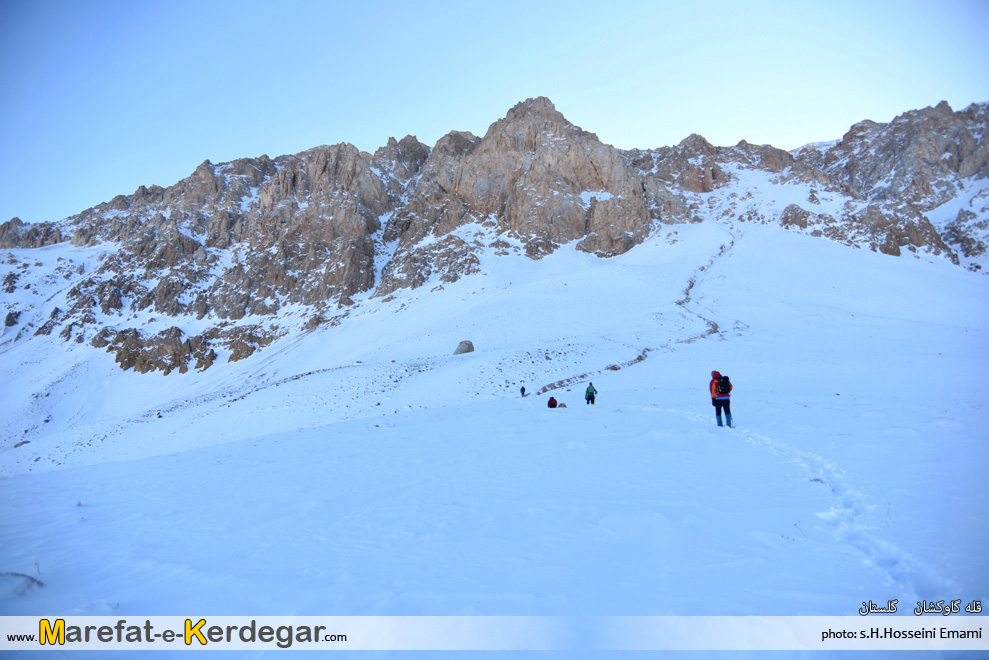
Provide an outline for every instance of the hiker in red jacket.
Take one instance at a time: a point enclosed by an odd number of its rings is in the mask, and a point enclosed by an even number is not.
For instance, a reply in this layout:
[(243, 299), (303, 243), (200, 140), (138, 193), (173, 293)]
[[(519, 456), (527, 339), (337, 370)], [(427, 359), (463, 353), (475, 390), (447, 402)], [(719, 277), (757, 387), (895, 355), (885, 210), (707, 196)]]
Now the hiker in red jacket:
[(730, 410), (730, 393), (733, 387), (727, 376), (723, 376), (717, 371), (711, 371), (712, 378), (709, 384), (709, 388), (713, 406), (715, 407), (718, 426), (723, 426), (721, 414), (721, 409), (724, 408), (728, 428), (732, 428), (732, 418)]
[(556, 398), (551, 396), (548, 401), (548, 404), (547, 404), (549, 408), (556, 408), (558, 407), (558, 403), (556, 399), (554, 399)]

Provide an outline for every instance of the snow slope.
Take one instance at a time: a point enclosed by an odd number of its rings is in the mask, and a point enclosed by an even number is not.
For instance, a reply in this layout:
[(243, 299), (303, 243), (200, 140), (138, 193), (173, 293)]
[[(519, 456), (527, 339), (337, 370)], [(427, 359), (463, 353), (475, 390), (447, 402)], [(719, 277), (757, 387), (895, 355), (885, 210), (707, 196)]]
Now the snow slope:
[[(710, 222), (664, 229), (627, 254), (606, 261), (566, 248), (539, 261), (512, 256), (484, 260), (484, 275), (399, 293), (388, 303), (364, 304), (339, 326), (293, 336), (243, 362), (217, 365), (203, 373), (138, 375), (120, 371), (105, 354), (81, 346), (67, 355), (58, 339), (36, 338), (0, 354), (4, 419), (0, 448), (0, 571), (39, 577), (43, 588), (11, 575), (0, 577), (0, 615), (92, 614), (485, 615), (851, 615), (866, 601), (989, 599), (989, 451), (979, 373), (989, 357), (989, 280), (946, 263), (890, 257), (764, 226)], [(717, 428), (706, 389), (712, 368), (732, 377), (735, 429)], [(600, 392), (596, 407), (585, 406), (581, 393), (590, 380)], [(472, 339), (475, 353), (451, 355), (461, 339)], [(569, 407), (547, 410), (549, 390)]]

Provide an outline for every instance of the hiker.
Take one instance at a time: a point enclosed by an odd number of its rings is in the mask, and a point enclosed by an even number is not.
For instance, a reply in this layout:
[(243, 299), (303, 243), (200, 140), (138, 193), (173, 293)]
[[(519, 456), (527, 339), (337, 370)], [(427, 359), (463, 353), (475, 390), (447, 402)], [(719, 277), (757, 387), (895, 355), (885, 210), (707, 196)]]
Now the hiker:
[(585, 392), (585, 398), (586, 404), (595, 405), (595, 397), (598, 391), (594, 388), (593, 383), (590, 383)]
[(526, 388), (523, 385), (520, 389), (521, 395), (523, 398), (525, 395)]
[(553, 397), (551, 396), (548, 401), (548, 407), (551, 408), (557, 408), (558, 404), (557, 400)]
[(721, 411), (723, 407), (726, 417), (727, 427), (732, 428), (732, 418), (730, 408), (730, 393), (733, 387), (728, 377), (722, 375), (717, 371), (712, 371), (709, 386), (712, 404), (715, 408), (718, 427), (723, 426), (722, 422)]

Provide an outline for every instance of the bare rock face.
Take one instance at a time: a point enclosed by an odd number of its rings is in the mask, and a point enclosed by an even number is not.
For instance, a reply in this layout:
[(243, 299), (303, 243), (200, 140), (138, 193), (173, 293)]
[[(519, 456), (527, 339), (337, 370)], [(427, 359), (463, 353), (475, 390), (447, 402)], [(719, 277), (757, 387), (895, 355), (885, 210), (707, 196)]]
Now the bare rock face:
[(389, 242), (398, 240), (401, 248), (407, 248), (420, 242), (430, 235), (443, 235), (476, 219), (466, 201), (453, 193), (455, 174), (462, 160), (474, 150), (480, 141), (475, 135), (463, 132), (452, 132), (439, 140), (427, 160), (418, 172), (418, 179), (414, 188), (408, 191), (408, 202), (393, 215), (385, 229), (384, 240)]
[[(417, 246), (432, 237), (443, 237), (466, 225), (484, 225), (522, 240), (527, 254), (536, 259), (574, 240), (578, 249), (606, 257), (623, 253), (644, 240), (659, 212), (650, 212), (641, 179), (627, 163), (620, 152), (567, 121), (546, 98), (530, 99), (512, 108), (505, 118), (494, 123), (482, 139), (466, 132), (452, 132), (441, 139), (423, 163), (406, 205), (396, 211), (385, 230), (384, 241), (399, 241), (394, 261), (388, 265), (374, 295), (385, 295), (401, 287), (422, 285), (436, 269), (423, 264), (435, 262)], [(461, 240), (448, 240), (441, 260), (455, 267), (440, 266), (446, 282), (473, 272), (472, 246)], [(656, 190), (653, 197), (664, 211), (676, 206), (676, 198)]]
[(711, 192), (716, 188), (725, 185), (730, 181), (730, 177), (721, 167), (722, 157), (719, 150), (699, 135), (693, 134), (674, 147), (666, 147), (647, 151), (637, 150), (626, 152), (626, 159), (640, 174), (646, 180), (652, 182), (652, 186), (700, 193)]
[(472, 342), (468, 340), (465, 340), (460, 342), (454, 352), (454, 355), (458, 355), (467, 353), (472, 352), (475, 350)]
[(16, 217), (7, 222), (0, 224), (0, 248), (22, 247), (35, 248), (59, 243), (67, 239), (63, 234), (60, 226), (54, 223), (42, 223), (29, 225)]
[(504, 119), (493, 124), (462, 172), (457, 191), (483, 214), (493, 214), (497, 221), (518, 236), (537, 237), (537, 241), (526, 248), (530, 256), (541, 256), (547, 244), (553, 246), (576, 240), (578, 249), (604, 256), (621, 254), (644, 239), (650, 226), (648, 213), (640, 182), (627, 166), (618, 150), (599, 141), (597, 137), (569, 123), (546, 98), (537, 98), (515, 106)]
[(640, 183), (630, 172), (618, 151), (568, 122), (547, 99), (539, 98), (520, 103), (503, 119), (493, 124), (482, 139), (466, 133), (451, 133), (437, 143), (408, 206), (397, 214), (390, 230), (405, 244), (420, 242), (426, 235), (445, 235), (460, 225), (488, 220), (520, 237), (536, 237), (531, 256), (545, 254), (545, 247), (587, 238), (578, 248), (604, 255), (619, 254), (643, 239), (649, 222)]

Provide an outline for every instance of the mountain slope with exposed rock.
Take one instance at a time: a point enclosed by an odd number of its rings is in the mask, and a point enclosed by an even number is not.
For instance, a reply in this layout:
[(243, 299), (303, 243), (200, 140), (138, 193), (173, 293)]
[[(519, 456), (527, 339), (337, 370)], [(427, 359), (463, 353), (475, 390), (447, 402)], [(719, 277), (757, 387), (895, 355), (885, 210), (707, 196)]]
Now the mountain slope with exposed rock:
[[(147, 186), (56, 223), (26, 224), (16, 218), (0, 226), (0, 295), (5, 311), (1, 351), (43, 335), (108, 350), (124, 370), (173, 372), (207, 368), (219, 360), (242, 360), (290, 331), (337, 323), (356, 306), (380, 304), (407, 290), (439, 286), (484, 272), (484, 260), (515, 252), (537, 260), (565, 246), (605, 259), (628, 252), (653, 234), (685, 222), (767, 223), (892, 255), (931, 255), (977, 271), (986, 264), (989, 239), (989, 104), (976, 104), (956, 113), (946, 104), (902, 114), (889, 123), (860, 122), (838, 141), (785, 151), (766, 145), (714, 146), (696, 134), (669, 148), (621, 151), (569, 122), (547, 98), (520, 102), (482, 136), (453, 130), (430, 148), (412, 136), (390, 141), (372, 155), (348, 144), (319, 147), (294, 155), (242, 159), (217, 165), (205, 161), (188, 177), (167, 188)], [(57, 256), (43, 248), (60, 245)]]

